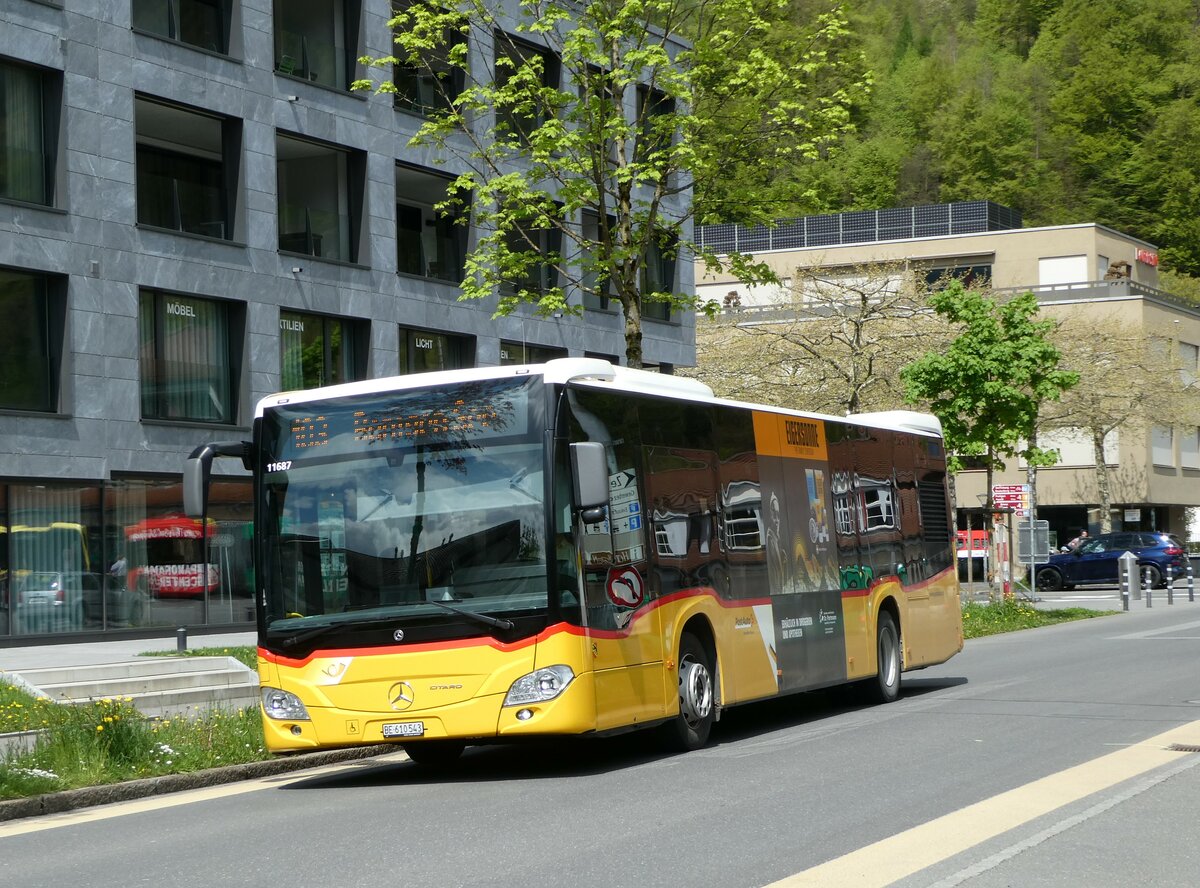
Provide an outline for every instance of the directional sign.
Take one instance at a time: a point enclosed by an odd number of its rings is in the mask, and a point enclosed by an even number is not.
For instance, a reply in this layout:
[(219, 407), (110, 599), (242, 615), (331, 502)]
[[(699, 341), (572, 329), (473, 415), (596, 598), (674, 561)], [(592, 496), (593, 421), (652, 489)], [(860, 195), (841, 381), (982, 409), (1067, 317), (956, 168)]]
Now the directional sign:
[(1011, 509), (1019, 516), (1028, 516), (1030, 504), (1030, 486), (1026, 484), (1014, 484), (1010, 485), (992, 485), (992, 502), (998, 509)]

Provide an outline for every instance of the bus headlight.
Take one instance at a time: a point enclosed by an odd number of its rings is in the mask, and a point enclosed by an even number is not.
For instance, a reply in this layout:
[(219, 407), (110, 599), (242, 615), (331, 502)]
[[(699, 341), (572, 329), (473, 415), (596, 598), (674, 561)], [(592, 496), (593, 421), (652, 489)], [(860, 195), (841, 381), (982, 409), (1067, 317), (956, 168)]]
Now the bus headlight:
[(261, 690), (262, 707), (266, 715), (276, 720), (310, 720), (310, 716), (301, 700), (295, 695), (289, 692), (264, 686)]
[(565, 665), (556, 665), (536, 670), (517, 679), (508, 690), (503, 706), (523, 705), (548, 701), (560, 695), (575, 677), (570, 667)]

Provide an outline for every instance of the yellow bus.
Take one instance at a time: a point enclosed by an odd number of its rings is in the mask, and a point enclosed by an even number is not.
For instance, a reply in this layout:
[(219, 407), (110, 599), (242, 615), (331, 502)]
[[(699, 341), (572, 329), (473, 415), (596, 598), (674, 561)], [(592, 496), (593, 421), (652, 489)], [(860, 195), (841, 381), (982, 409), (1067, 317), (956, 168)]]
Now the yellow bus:
[(240, 456), (255, 478), (258, 656), (267, 744), (276, 753), (396, 741), (419, 763), (453, 762), (466, 745), (549, 735), (597, 735), (654, 727), (675, 749), (699, 748), (726, 707), (856, 681), (881, 703), (898, 697), (902, 672), (946, 661), (963, 647), (943, 440), (935, 417), (906, 411), (836, 418), (720, 400), (702, 383), (570, 357), (537, 365), (482, 368), (367, 381), (269, 397), (258, 404), (252, 441), (205, 444), (194, 451), (185, 467), (185, 510), (202, 519), (213, 457)]

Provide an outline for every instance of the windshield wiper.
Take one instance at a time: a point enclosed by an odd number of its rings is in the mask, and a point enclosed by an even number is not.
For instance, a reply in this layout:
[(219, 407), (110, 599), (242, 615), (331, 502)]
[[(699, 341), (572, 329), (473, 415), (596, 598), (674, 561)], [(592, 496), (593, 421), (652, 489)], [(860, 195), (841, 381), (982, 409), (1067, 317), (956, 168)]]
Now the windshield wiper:
[(332, 622), (290, 634), (294, 630), (267, 630), (268, 638), (273, 635), (277, 638), (286, 646), (292, 647), (312, 639), (343, 629), (371, 627), (383, 622), (397, 619), (396, 615), (387, 615), (369, 619), (344, 620)]
[(515, 628), (515, 624), (508, 619), (496, 618), (483, 614), (455, 607), (437, 600), (428, 600), (424, 603), (431, 604), (480, 623), (507, 631)]

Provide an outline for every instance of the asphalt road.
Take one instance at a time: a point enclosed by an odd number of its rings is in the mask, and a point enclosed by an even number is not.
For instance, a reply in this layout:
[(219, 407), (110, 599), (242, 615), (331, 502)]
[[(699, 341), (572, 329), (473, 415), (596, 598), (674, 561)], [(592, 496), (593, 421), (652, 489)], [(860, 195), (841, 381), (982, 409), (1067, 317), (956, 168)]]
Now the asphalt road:
[(973, 641), (949, 664), (906, 675), (902, 699), (889, 706), (864, 706), (844, 690), (731, 709), (707, 749), (687, 755), (658, 755), (641, 733), (612, 740), (470, 750), (453, 773), (426, 771), (399, 756), (0, 824), (0, 868), (4, 885), (39, 886), (428, 885), (491, 886), (681, 886), (850, 885), (953, 886), (1195, 886), (1200, 867), (1200, 604), (1189, 604), (1183, 603)]

